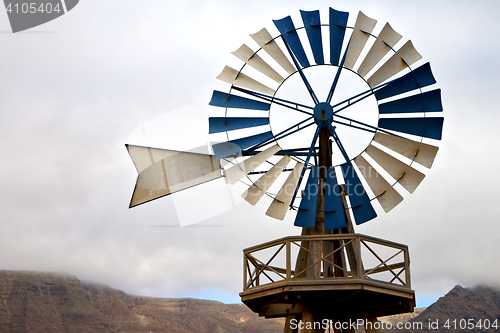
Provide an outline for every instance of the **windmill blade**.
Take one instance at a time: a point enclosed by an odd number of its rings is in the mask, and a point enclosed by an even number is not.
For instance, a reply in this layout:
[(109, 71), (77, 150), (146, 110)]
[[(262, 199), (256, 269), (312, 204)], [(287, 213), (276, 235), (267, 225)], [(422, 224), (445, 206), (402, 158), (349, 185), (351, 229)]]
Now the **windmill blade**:
[(279, 145), (275, 145), (261, 152), (226, 170), (223, 171), (229, 183), (232, 185), (234, 184), (249, 173), (253, 171), (261, 165), (279, 151), (280, 149)]
[(427, 168), (431, 168), (432, 165), (439, 148), (434, 146), (411, 140), (404, 138), (386, 134), (378, 132), (374, 137), (373, 140), (378, 143), (422, 165)]
[(402, 37), (402, 36), (393, 30), (389, 23), (386, 24), (375, 41), (370, 50), (358, 69), (357, 73), (363, 77), (365, 77), (368, 72), (389, 52)]
[(341, 168), (350, 202), (354, 218), (357, 225), (364, 223), (376, 217), (377, 215), (363, 186), (358, 176), (351, 163), (348, 162), (341, 165)]
[(246, 45), (244, 43), (240, 48), (231, 53), (241, 60), (259, 71), (270, 78), (279, 83), (280, 83), (285, 79), (279, 74), (270, 66), (257, 54)]
[(390, 211), (400, 203), (403, 201), (403, 197), (375, 170), (360, 154), (354, 160), (358, 168), (368, 184), (373, 193), (386, 213)]
[(406, 164), (383, 151), (370, 144), (365, 151), (374, 161), (390, 175), (409, 192), (413, 193), (425, 177), (425, 175)]
[(413, 135), (426, 137), (432, 139), (441, 140), (442, 136), (442, 129), (444, 118), (442, 117), (436, 117), (434, 118), (380, 118), (378, 125), (381, 129), (382, 128)]
[(440, 88), (435, 90), (429, 91), (424, 93), (418, 94), (397, 100), (385, 103), (379, 104), (379, 113), (383, 114), (400, 113), (427, 112), (439, 112), (443, 111), (443, 108), (441, 100), (441, 92)]
[(411, 41), (409, 41), (401, 47), (393, 56), (374, 73), (367, 81), (370, 86), (374, 87), (378, 85), (393, 76), (422, 58), (422, 57), (415, 49)]
[(365, 45), (377, 22), (377, 21), (368, 17), (359, 11), (358, 15), (351, 38), (349, 44), (344, 65), (347, 68), (352, 69), (360, 55)]
[(337, 179), (334, 167), (329, 167), (327, 170), (325, 182), (325, 218), (324, 227), (326, 230), (330, 230), (342, 228), (346, 227), (346, 223), (343, 204), (342, 205), (341, 192)]
[(200, 154), (145, 147), (126, 145), (128, 151), (139, 173), (134, 191), (129, 208), (131, 208), (141, 204), (208, 181), (221, 177), (221, 168), (219, 163), (213, 155)]
[(321, 29), (320, 14), (319, 10), (311, 11), (304, 11), (300, 10), (300, 12), (309, 41), (315, 62), (319, 65), (324, 63), (324, 59), (322, 39)]
[(267, 125), (269, 124), (269, 117), (209, 117), (209, 134), (235, 130)]
[(430, 67), (430, 63), (425, 64), (397, 79), (380, 89), (376, 90), (374, 94), (377, 100), (380, 100), (411, 91), (417, 89), (425, 87), (437, 83), (433, 75)]
[(282, 159), (269, 170), (260, 178), (245, 191), (242, 195), (243, 199), (255, 206), (269, 189), (281, 173), (286, 166), (287, 166), (291, 159), (289, 156), (285, 155)]
[(283, 220), (285, 217), (293, 195), (301, 174), (302, 169), (305, 165), (302, 163), (297, 163), (282, 187), (281, 188), (266, 212), (266, 215), (276, 219)]
[(306, 228), (314, 228), (316, 224), (316, 217), (317, 203), (319, 187), (319, 167), (315, 167), (310, 170), (309, 176), (301, 201), (295, 220), (294, 225)]
[(245, 149), (267, 141), (273, 138), (273, 135), (271, 131), (263, 133), (238, 139), (225, 142), (219, 143), (212, 145), (212, 148), (215, 154), (217, 160), (230, 156), (234, 156), (240, 153)]
[(290, 16), (284, 18), (279, 20), (273, 20), (273, 22), (281, 34), (282, 38), (290, 48), (295, 56), (297, 60), (303, 68), (311, 66), (306, 55), (299, 37), (296, 31), (292, 20)]
[(290, 62), (283, 52), (279, 46), (274, 40), (272, 36), (269, 33), (266, 28), (264, 28), (258, 32), (254, 34), (250, 34), (250, 37), (265, 51), (289, 74), (293, 74), (296, 70), (294, 66)]
[(329, 21), (330, 43), (330, 64), (337, 66), (339, 65), (340, 57), (341, 52), (345, 34), (349, 13), (345, 12), (338, 11), (330, 7), (329, 12)]
[(264, 111), (268, 111), (271, 104), (243, 97), (222, 92), (214, 90), (211, 100), (208, 105), (220, 107), (243, 109), (257, 110)]
[(217, 76), (217, 79), (238, 86), (250, 89), (269, 95), (274, 95), (275, 92), (276, 91), (264, 85), (248, 76), (244, 74), (239, 72), (231, 67), (225, 66), (225, 67), (219, 76)]

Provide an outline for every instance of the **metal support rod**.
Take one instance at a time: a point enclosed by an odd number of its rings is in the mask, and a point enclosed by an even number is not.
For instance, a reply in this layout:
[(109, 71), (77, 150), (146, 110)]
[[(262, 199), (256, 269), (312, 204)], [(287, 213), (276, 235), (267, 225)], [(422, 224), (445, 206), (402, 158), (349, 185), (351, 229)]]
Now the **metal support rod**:
[[(339, 65), (333, 82), (327, 98), (326, 101), (329, 105), (333, 97), (334, 92), (338, 83), (343, 66), (346, 58), (347, 52), (347, 51), (344, 53), (344, 54), (340, 64)], [(348, 50), (350, 43), (350, 39), (346, 49), (346, 50)]]
[[(302, 126), (304, 127), (300, 127), (298, 126), (312, 119), (312, 117), (310, 117), (296, 124), (295, 124), (275, 135), (271, 138), (246, 150), (242, 152), (243, 155), (247, 154), (266, 145), (267, 144), (271, 141), (276, 141), (300, 131), (314, 124), (314, 121), (309, 124)], [(296, 127), (299, 127), (295, 129), (294, 128)], [(291, 131), (293, 129), (295, 130)]]
[(302, 169), (301, 174), (290, 203), (290, 207), (292, 207), (302, 180), (307, 166), (311, 157), (312, 156), (315, 149), (315, 144), (317, 140), (320, 133), (320, 127), (318, 126), (314, 135), (306, 160), (304, 164), (304, 168)]
[[(312, 115), (312, 113), (304, 110), (298, 109), (299, 106), (308, 109), (313, 109), (313, 107), (278, 98), (277, 97), (264, 94), (242, 88), (241, 87), (233, 86), (232, 89), (233, 89), (264, 100), (270, 102), (286, 107), (290, 109), (310, 115)], [(284, 103), (288, 103), (293, 105), (293, 106), (285, 104)]]
[(292, 51), (288, 44), (283, 37), (282, 40), (294, 63), (310, 95), (313, 100), (313, 101), (316, 106), (319, 102), (319, 101), (312, 88), (302, 70), (300, 65), (296, 59), (295, 56)]

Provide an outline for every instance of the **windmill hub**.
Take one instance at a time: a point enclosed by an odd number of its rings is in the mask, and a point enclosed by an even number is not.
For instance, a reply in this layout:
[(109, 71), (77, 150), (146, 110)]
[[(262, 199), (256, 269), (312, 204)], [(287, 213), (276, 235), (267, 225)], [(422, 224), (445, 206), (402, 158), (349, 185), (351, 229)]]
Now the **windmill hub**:
[(321, 122), (330, 121), (330, 123), (333, 119), (333, 107), (329, 104), (325, 102), (321, 103), (319, 103), (315, 106), (314, 111), (314, 119), (317, 124)]

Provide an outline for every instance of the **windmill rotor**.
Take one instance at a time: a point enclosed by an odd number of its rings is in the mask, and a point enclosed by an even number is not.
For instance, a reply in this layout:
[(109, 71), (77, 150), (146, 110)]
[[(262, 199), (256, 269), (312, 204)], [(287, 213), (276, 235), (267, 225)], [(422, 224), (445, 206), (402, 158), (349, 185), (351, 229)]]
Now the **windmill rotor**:
[[(298, 211), (295, 226), (312, 225), (313, 215), (299, 212), (309, 206), (318, 198), (307, 191), (310, 203), (300, 204), (305, 188), (319, 185), (313, 173), (319, 167), (329, 167), (325, 182), (335, 187), (342, 183), (364, 190), (348, 194), (351, 210), (356, 224), (364, 223), (377, 216), (371, 202), (377, 200), (386, 213), (402, 202), (401, 187), (412, 194), (425, 175), (413, 167), (413, 162), (430, 169), (438, 150), (434, 143), (441, 139), (443, 118), (434, 115), (443, 110), (440, 89), (428, 88), (436, 83), (429, 63), (412, 67), (421, 57), (409, 39), (400, 46), (402, 38), (387, 22), (376, 35), (377, 21), (359, 12), (353, 28), (346, 25), (350, 13), (330, 9), (328, 23), (321, 23), (319, 11), (300, 11), (303, 26), (296, 28), (290, 16), (273, 22), (280, 34), (273, 38), (266, 28), (250, 36), (257, 46), (244, 45), (231, 53), (244, 63), (239, 70), (225, 66), (217, 79), (232, 84), (228, 92), (215, 90), (209, 103), (218, 115), (209, 118), (209, 134), (225, 134), (225, 140), (212, 145), (214, 155), (188, 153), (127, 145), (139, 175), (130, 207), (225, 176), (230, 183), (245, 182), (249, 187), (241, 196), (254, 206), (266, 195), (274, 199), (265, 215), (283, 220), (289, 209)], [(320, 153), (319, 141), (321, 128), (332, 142), (333, 165), (321, 165), (318, 160)], [(342, 95), (343, 83), (349, 87)], [(352, 78), (347, 83), (343, 81), (346, 76)], [(342, 225), (341, 220), (330, 225)], [(365, 188), (371, 189), (370, 198)], [(333, 214), (341, 219), (343, 214)]]
[[(435, 115), (443, 110), (440, 89), (429, 88), (436, 83), (429, 63), (412, 66), (422, 58), (410, 40), (406, 41), (387, 22), (378, 32), (377, 21), (359, 12), (353, 27), (347, 25), (349, 13), (329, 9), (328, 23), (321, 23), (319, 11), (300, 11), (303, 25), (297, 28), (290, 16), (273, 22), (280, 35), (274, 37), (264, 28), (250, 36), (256, 45), (244, 44), (232, 54), (244, 63), (239, 70), (225, 66), (217, 79), (232, 84), (228, 92), (215, 90), (209, 103), (217, 114), (209, 118), (209, 134), (214, 135), (226, 134), (222, 141), (212, 145), (214, 155), (198, 154), (126, 145), (139, 173), (130, 207), (225, 176), (231, 185), (240, 180), (250, 187), (241, 196), (254, 206), (266, 195), (274, 198), (265, 214), (273, 218), (284, 219), (289, 209), (297, 211), (295, 226), (314, 225), (314, 209), (306, 213), (317, 199), (310, 188), (319, 186), (319, 178), (313, 173), (323, 167), (329, 170), (323, 176), (325, 183), (336, 187), (342, 184), (359, 191), (348, 193), (349, 208), (357, 225), (377, 217), (372, 201), (376, 200), (386, 213), (403, 201), (402, 188), (411, 194), (426, 176), (413, 163), (430, 168), (438, 150), (434, 143), (441, 139), (443, 118)], [(320, 164), (320, 132), (331, 141), (331, 162)], [(342, 219), (343, 215), (326, 211), (327, 215)], [(340, 219), (326, 225), (331, 226), (343, 225)], [(301, 203), (305, 193), (309, 201)]]
[[(422, 58), (410, 40), (400, 43), (403, 38), (387, 22), (375, 36), (377, 21), (359, 12), (353, 28), (347, 26), (348, 13), (336, 11), (330, 8), (328, 24), (321, 24), (319, 11), (300, 11), (303, 27), (296, 28), (290, 16), (273, 21), (280, 35), (273, 38), (266, 28), (251, 36), (260, 48), (254, 50), (245, 44), (232, 54), (244, 62), (239, 71), (226, 66), (217, 78), (231, 84), (229, 93), (215, 91), (209, 104), (222, 110), (222, 116), (210, 118), (210, 133), (226, 132), (227, 141), (213, 145), (216, 160), (230, 159), (235, 160), (241, 176), (246, 172), (249, 188), (242, 196), (254, 206), (266, 192), (274, 199), (265, 215), (283, 220), (288, 210), (297, 210), (295, 225), (305, 227), (314, 226), (317, 196), (312, 189), (319, 186), (318, 170), (323, 167), (328, 168), (325, 182), (335, 187), (342, 183), (347, 185), (350, 210), (357, 225), (377, 217), (372, 201), (376, 200), (387, 213), (403, 201), (401, 188), (412, 194), (425, 176), (413, 163), (430, 168), (438, 150), (434, 143), (441, 139), (443, 118), (434, 115), (443, 110), (440, 89), (429, 89), (435, 82), (429, 63), (413, 67)], [(321, 128), (325, 131), (337, 153), (332, 165), (318, 163)], [(358, 84), (358, 91), (349, 90), (350, 97), (335, 99), (347, 74), (355, 76), (364, 88)], [(250, 170), (246, 165), (272, 146), (276, 148), (278, 143), (280, 149), (265, 162)], [(346, 128), (359, 136), (368, 136), (361, 151), (353, 151), (346, 146), (357, 139), (340, 132)], [(281, 92), (291, 81), (300, 85), (304, 99), (283, 97)], [(325, 87), (310, 80), (312, 70), (324, 71), (331, 87), (325, 97)], [(371, 122), (359, 118), (355, 113), (361, 111), (347, 112), (363, 103), (363, 108), (371, 109)], [(278, 170), (289, 174), (275, 194), (268, 192), (277, 179)], [(338, 216), (326, 227), (342, 225), (343, 214), (333, 214), (325, 208), (327, 215)], [(286, 139), (294, 137), (298, 145), (290, 147)], [(283, 156), (290, 157), (285, 165)], [(252, 77), (265, 77), (264, 81)], [(290, 162), (296, 165), (287, 168)], [(286, 124), (279, 127), (280, 121)]]

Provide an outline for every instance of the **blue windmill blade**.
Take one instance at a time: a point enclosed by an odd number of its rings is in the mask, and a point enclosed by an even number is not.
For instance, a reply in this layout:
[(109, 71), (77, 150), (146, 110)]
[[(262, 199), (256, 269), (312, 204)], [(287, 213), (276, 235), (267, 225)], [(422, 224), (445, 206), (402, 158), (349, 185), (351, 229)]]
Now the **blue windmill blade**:
[(319, 167), (315, 167), (310, 170), (309, 177), (303, 194), (297, 215), (295, 220), (294, 225), (305, 228), (314, 228), (316, 223), (316, 219), (317, 203), (319, 187)]
[(415, 95), (385, 103), (379, 105), (379, 113), (384, 114), (402, 113), (425, 112), (438, 112), (443, 111), (443, 108), (441, 100), (441, 89), (437, 89), (431, 91)]
[(290, 16), (284, 18), (279, 20), (273, 20), (275, 25), (281, 34), (282, 37), (291, 50), (294, 55), (303, 68), (310, 66), (307, 56), (303, 48), (302, 44), (296, 31), (294, 25)]
[(442, 117), (434, 117), (432, 118), (380, 118), (378, 125), (381, 128), (409, 134), (417, 136), (420, 136), (438, 140), (441, 140), (442, 136), (442, 130), (444, 118)]
[(269, 117), (209, 117), (209, 134), (235, 130), (267, 125), (269, 124)]
[(220, 107), (244, 109), (267, 111), (270, 109), (271, 104), (247, 98), (218, 91), (214, 90), (211, 100), (209, 103), (209, 105)]
[(381, 100), (390, 97), (407, 92), (420, 88), (422, 88), (437, 83), (433, 75), (430, 67), (430, 63), (427, 63), (411, 71), (405, 75), (391, 82), (382, 88), (375, 91), (374, 95), (377, 100)]
[(358, 176), (351, 163), (348, 162), (341, 165), (341, 169), (343, 174), (345, 183), (351, 206), (355, 222), (358, 225), (371, 220), (377, 216), (363, 185), (362, 184)]
[(330, 43), (330, 64), (337, 66), (339, 65), (340, 57), (341, 52), (345, 34), (349, 13), (345, 12), (338, 11), (330, 7), (329, 16), (329, 21)]
[(324, 228), (327, 230), (337, 229), (346, 227), (346, 223), (344, 211), (344, 207), (342, 203), (341, 192), (340, 188), (338, 184), (336, 175), (334, 167), (329, 167), (327, 170), (325, 182), (325, 217)]
[(320, 14), (318, 10), (314, 11), (304, 11), (300, 11), (304, 25), (309, 41), (316, 64), (324, 64), (324, 59), (322, 39), (321, 29)]
[(263, 143), (272, 139), (273, 135), (271, 131), (251, 136), (225, 142), (219, 143), (212, 145), (212, 148), (215, 154), (217, 160), (231, 156), (235, 156), (241, 153), (242, 150), (246, 149), (259, 144)]

